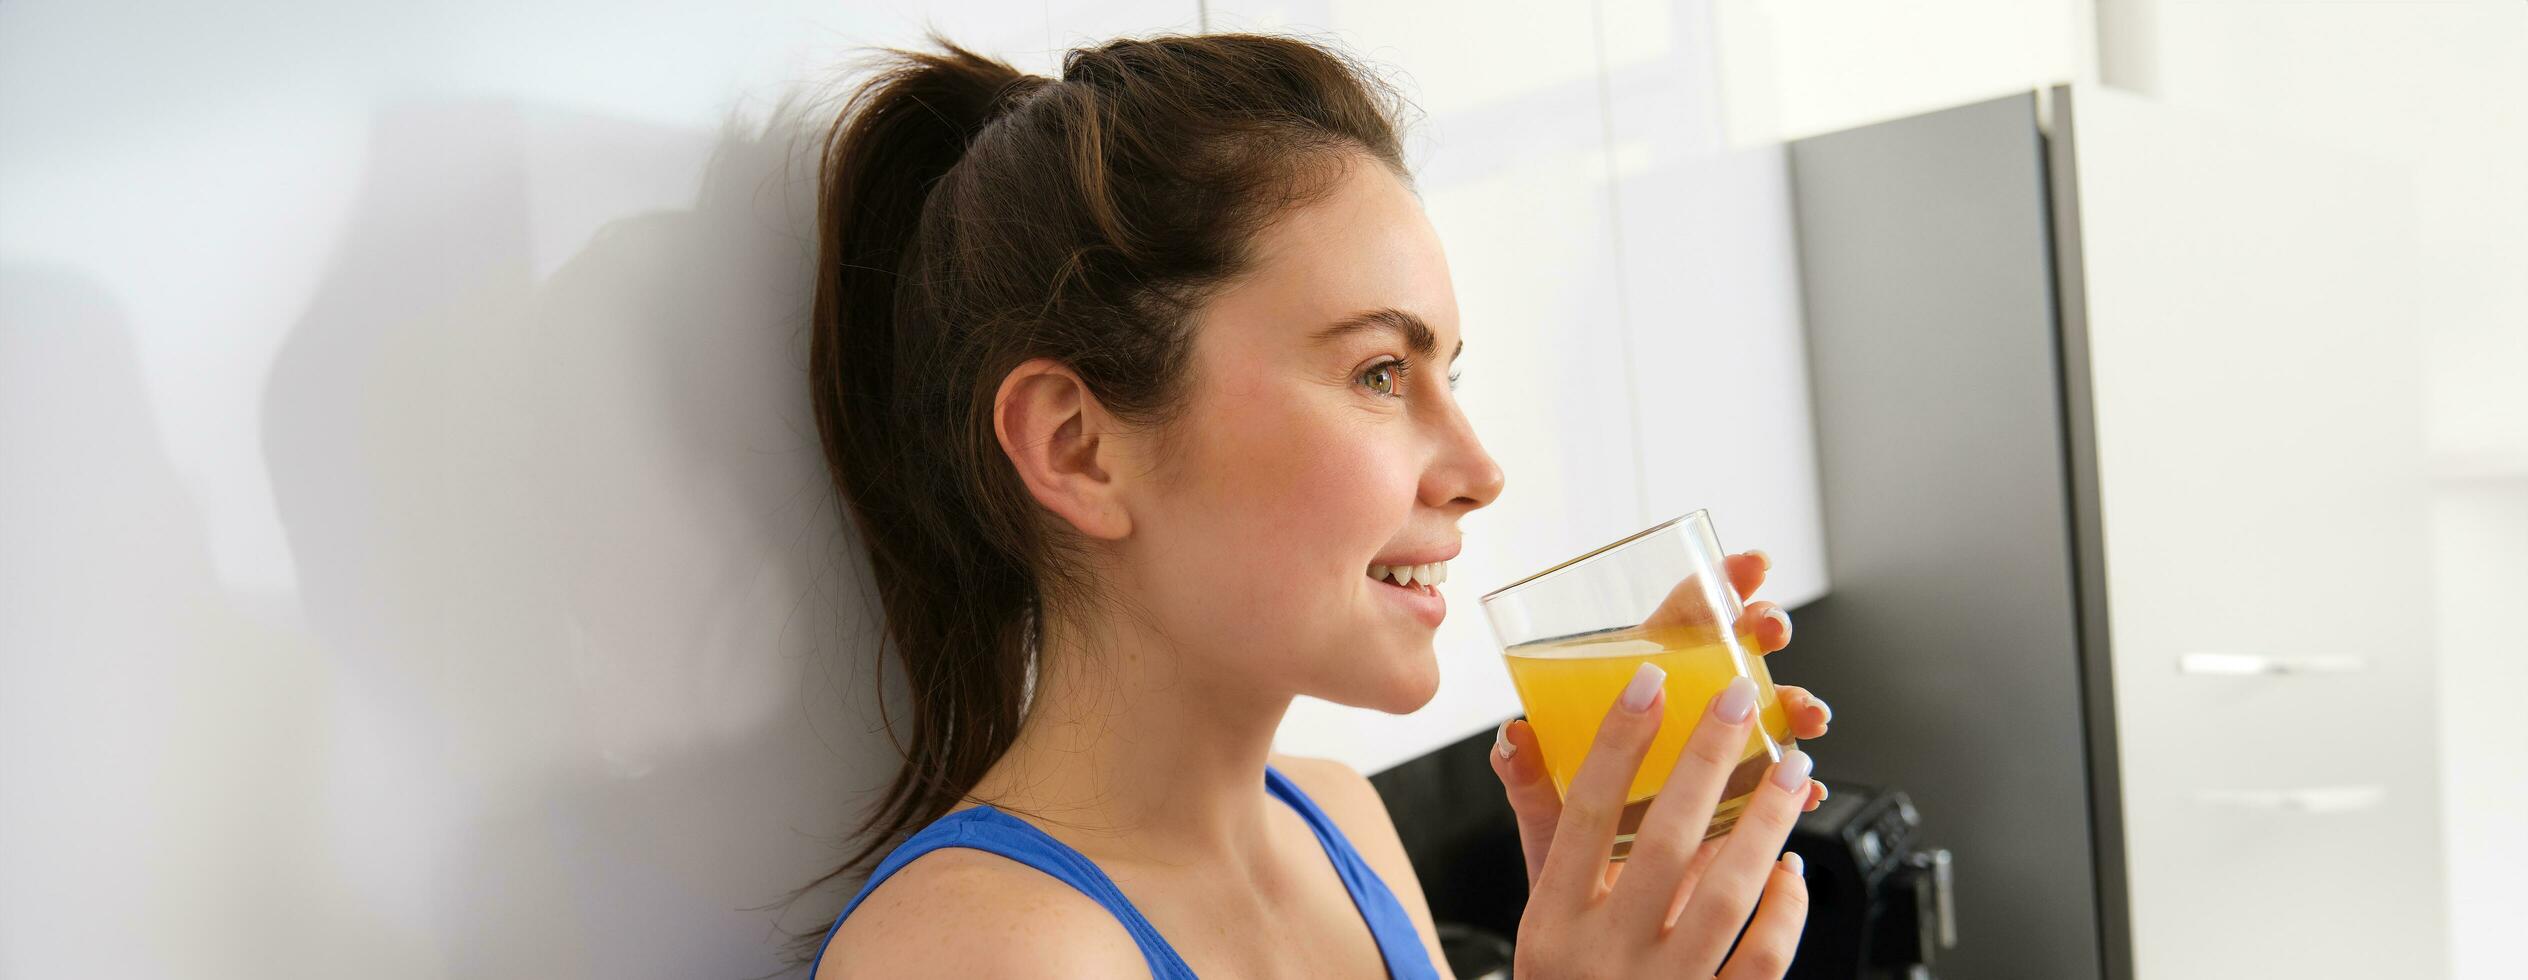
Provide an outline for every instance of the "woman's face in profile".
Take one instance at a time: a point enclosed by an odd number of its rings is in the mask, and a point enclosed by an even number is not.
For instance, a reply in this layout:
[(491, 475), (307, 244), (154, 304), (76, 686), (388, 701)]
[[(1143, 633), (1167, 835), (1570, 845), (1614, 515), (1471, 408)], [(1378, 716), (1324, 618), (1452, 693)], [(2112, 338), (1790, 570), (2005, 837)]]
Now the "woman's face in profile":
[(1450, 389), (1451, 359), (1461, 343), (1457, 306), (1440, 241), (1411, 190), (1383, 167), (1361, 156), (1322, 199), (1282, 216), (1258, 237), (1254, 269), (1213, 299), (1196, 330), (1191, 405), (1170, 439), (1173, 457), (1156, 462), (1165, 479), (1142, 484), (1128, 546), (1140, 597), (1188, 652), (1187, 669), (1211, 673), (1205, 680), (1398, 712), (1417, 709), (1436, 692), (1433, 613), (1444, 603), (1368, 577), (1374, 561), (1455, 555), (1460, 517), (1498, 497), (1504, 475), (1480, 444)]

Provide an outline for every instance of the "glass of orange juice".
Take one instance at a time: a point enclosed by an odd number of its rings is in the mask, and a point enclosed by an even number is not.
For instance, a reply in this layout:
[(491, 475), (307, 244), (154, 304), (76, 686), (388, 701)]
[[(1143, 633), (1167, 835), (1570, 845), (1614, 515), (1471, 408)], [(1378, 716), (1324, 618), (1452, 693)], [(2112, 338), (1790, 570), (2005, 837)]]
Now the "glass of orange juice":
[(1713, 696), (1739, 675), (1757, 684), (1758, 723), (1725, 787), (1705, 839), (1728, 833), (1769, 765), (1795, 746), (1787, 719), (1724, 563), (1724, 556), (1707, 510), (1697, 510), (1583, 554), (1481, 597), (1557, 793), (1566, 795), (1605, 715), (1645, 660), (1666, 670), (1664, 715), (1658, 733), (1631, 786), (1612, 857), (1625, 859), (1641, 818), (1666, 780), (1688, 736)]

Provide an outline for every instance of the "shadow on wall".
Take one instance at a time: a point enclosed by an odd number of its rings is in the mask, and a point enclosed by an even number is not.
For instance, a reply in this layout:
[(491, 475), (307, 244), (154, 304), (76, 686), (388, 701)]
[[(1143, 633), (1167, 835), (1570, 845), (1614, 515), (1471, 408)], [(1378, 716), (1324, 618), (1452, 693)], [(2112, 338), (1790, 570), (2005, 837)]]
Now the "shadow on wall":
[[(250, 615), (221, 590), (205, 528), (157, 431), (129, 317), (107, 288), (79, 274), (50, 266), (0, 263), (0, 505), (0, 740), (0, 910), (0, 962), (27, 975), (162, 976), (175, 964), (204, 976), (272, 975), (255, 951), (291, 949), (283, 916), (317, 905), (330, 941), (390, 950), (394, 928), (318, 879), (308, 841), (321, 830), (309, 807), (323, 792), (313, 777), (323, 737), (305, 665), (319, 662), (302, 635)], [(274, 910), (254, 920), (239, 918), (246, 907)]]
[[(897, 758), (877, 724), (870, 670), (878, 622), (860, 546), (837, 516), (806, 400), (804, 373), (817, 130), (786, 109), (769, 126), (730, 122), (717, 135), (673, 131), (508, 102), (396, 105), (378, 114), (365, 185), (324, 283), (274, 363), (264, 398), (264, 449), (313, 644), (333, 665), (318, 727), (330, 741), (321, 788), (291, 800), (324, 811), (332, 873), (409, 934), (388, 948), (429, 976), (751, 977), (778, 969), (778, 929), (818, 929), (842, 897), (820, 895), (779, 914), (757, 910), (835, 865), (851, 802), (891, 776)], [(659, 187), (689, 186), (698, 170), (700, 189), (689, 205), (605, 221), (583, 244), (571, 239), (573, 218), (627, 213), (607, 202)], [(376, 952), (323, 965), (377, 974)], [(539, 251), (568, 256), (541, 275)]]

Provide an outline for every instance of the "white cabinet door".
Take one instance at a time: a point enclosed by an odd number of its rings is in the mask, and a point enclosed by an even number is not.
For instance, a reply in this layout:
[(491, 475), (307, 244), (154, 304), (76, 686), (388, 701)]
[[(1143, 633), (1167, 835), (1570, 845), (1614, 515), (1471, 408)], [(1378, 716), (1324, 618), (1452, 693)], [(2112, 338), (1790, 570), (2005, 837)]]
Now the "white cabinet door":
[(2135, 960), (2140, 977), (2433, 976), (2444, 970), (2428, 563), (2411, 194), (2407, 174), (2388, 164), (2257, 135), (2252, 121), (2198, 118), (2121, 93), (2081, 89), (2073, 100), (2079, 211)]
[[(1704, 5), (1665, 0), (1601, 4), (1599, 30), (1607, 80), (1610, 191), (1616, 216), (1616, 234), (1645, 511), (1654, 520), (1709, 507), (1726, 548), (1767, 550), (1775, 565), (1761, 597), (1796, 606), (1827, 592), (1816, 429), (1812, 413), (1786, 148), (1778, 143), (1735, 149), (1723, 138), (1723, 106), (1710, 13)], [(1797, 683), (1797, 657), (1775, 666), (1784, 682)]]

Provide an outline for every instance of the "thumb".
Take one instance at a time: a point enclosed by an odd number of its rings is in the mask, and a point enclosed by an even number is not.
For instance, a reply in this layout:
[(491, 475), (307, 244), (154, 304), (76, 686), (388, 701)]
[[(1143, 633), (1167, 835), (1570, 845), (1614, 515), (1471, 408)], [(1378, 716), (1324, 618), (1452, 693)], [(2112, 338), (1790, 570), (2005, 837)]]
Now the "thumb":
[(1505, 721), (1496, 734), (1496, 744), (1490, 756), (1492, 767), (1503, 783), (1509, 803), (1516, 814), (1530, 884), (1532, 888), (1545, 864), (1546, 853), (1556, 834), (1562, 811), (1561, 797), (1550, 780), (1533, 727), (1524, 718)]

